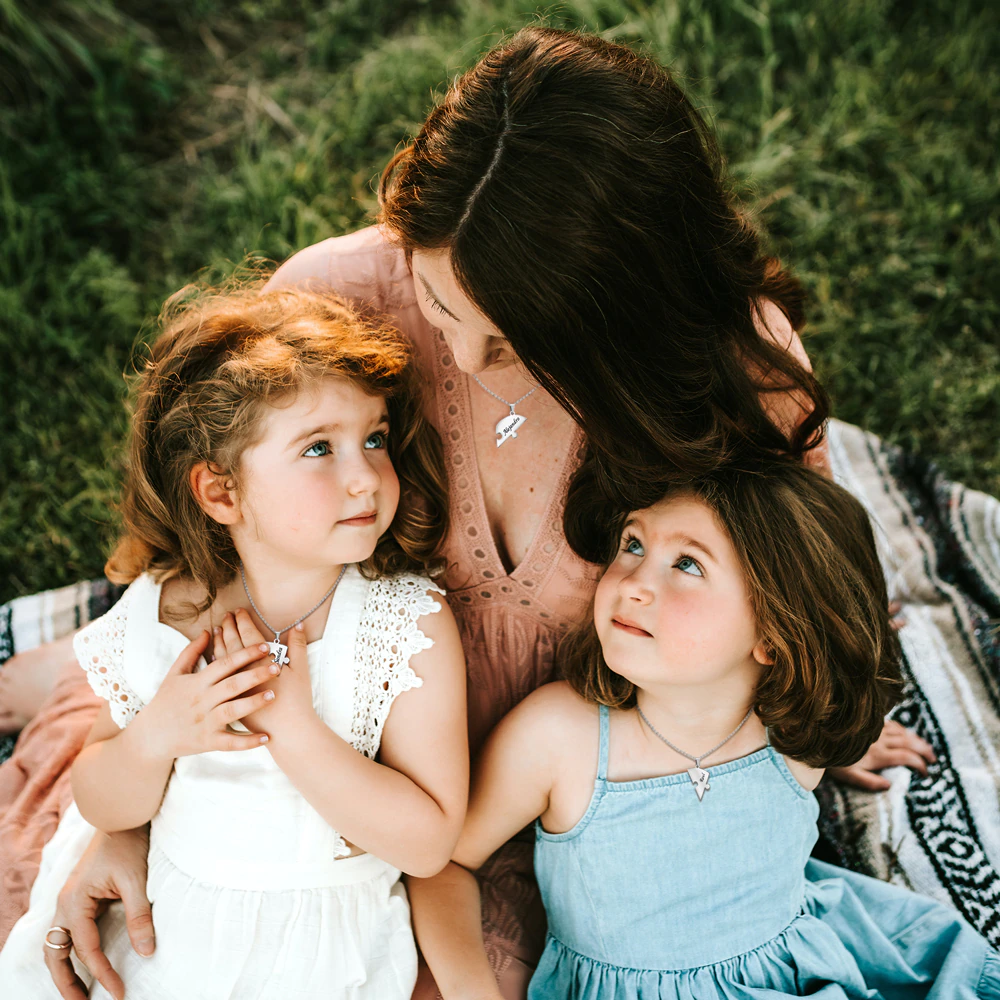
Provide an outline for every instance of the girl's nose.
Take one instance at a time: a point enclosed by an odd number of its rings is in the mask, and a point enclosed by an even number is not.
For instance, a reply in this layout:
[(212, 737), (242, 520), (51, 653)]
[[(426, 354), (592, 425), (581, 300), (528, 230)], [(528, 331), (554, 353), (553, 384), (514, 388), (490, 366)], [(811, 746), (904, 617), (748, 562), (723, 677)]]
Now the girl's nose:
[(655, 596), (655, 591), (643, 570), (645, 566), (639, 566), (632, 572), (622, 577), (619, 583), (620, 592), (628, 601), (643, 605), (651, 604)]
[(353, 496), (375, 493), (381, 484), (381, 476), (368, 459), (366, 454), (362, 454), (352, 465), (346, 478), (347, 491)]

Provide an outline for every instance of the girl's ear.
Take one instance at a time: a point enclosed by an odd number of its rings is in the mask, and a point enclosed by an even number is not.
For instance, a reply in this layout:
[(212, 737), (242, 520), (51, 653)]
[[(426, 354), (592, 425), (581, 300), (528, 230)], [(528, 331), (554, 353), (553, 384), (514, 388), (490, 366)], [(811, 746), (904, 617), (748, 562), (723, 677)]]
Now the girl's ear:
[(759, 641), (753, 648), (752, 655), (756, 662), (763, 666), (774, 664), (774, 658), (773, 653), (769, 646), (763, 641)]
[(231, 487), (229, 475), (223, 470), (209, 462), (203, 461), (193, 466), (189, 474), (189, 484), (198, 505), (208, 516), (220, 524), (231, 525), (237, 523), (242, 517), (236, 493)]

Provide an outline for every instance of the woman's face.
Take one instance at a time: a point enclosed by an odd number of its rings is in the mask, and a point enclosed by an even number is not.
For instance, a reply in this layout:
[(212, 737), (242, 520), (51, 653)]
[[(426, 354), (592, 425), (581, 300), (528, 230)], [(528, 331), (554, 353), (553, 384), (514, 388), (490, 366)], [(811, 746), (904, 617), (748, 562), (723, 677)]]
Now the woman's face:
[(471, 374), (504, 368), (516, 363), (517, 358), (505, 337), (464, 293), (455, 277), (447, 251), (428, 252), (414, 251), (412, 255), (412, 268), (419, 308), (429, 323), (442, 331), (459, 369)]

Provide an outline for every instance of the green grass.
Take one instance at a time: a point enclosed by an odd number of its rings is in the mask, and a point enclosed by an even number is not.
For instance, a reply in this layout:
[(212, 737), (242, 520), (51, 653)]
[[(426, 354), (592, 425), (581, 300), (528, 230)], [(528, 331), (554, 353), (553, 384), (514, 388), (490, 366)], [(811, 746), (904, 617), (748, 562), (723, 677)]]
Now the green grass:
[[(165, 295), (194, 277), (222, 278), (248, 253), (279, 260), (303, 245), (363, 225), (374, 209), (373, 180), (398, 144), (417, 128), (437, 92), (500, 36), (536, 16), (531, 3), (460, 0), (242, 0), (180, 0), (154, 9), (138, 0), (32, 0), (0, 1), (0, 600), (99, 573), (110, 536), (124, 426), (122, 371)], [(806, 344), (841, 416), (933, 458), (953, 477), (1000, 495), (1000, 320), (995, 290), (999, 285), (1000, 20), (990, 5), (934, 0), (664, 0), (649, 2), (561, 3), (542, 12), (550, 24), (587, 27), (647, 48), (673, 67), (715, 122), (738, 189), (811, 294)]]

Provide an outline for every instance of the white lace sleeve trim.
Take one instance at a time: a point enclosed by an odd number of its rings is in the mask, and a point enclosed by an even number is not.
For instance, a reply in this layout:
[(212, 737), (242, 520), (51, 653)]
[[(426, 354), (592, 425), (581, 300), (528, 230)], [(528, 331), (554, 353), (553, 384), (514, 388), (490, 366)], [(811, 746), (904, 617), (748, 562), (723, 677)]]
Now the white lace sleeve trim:
[(421, 686), (423, 682), (410, 667), (409, 660), (414, 653), (431, 647), (433, 643), (417, 625), (423, 615), (440, 611), (441, 605), (426, 592), (431, 591), (444, 595), (445, 591), (426, 577), (409, 574), (377, 579), (371, 583), (357, 634), (355, 658), (355, 692), (351, 742), (355, 749), (373, 759), (378, 752), (384, 725), (394, 700), (401, 692)]
[(90, 623), (75, 635), (73, 642), (74, 651), (86, 674), (91, 687), (97, 695), (108, 701), (113, 721), (123, 730), (144, 705), (124, 680), (124, 644), (127, 619), (132, 593), (129, 589), (106, 614)]

